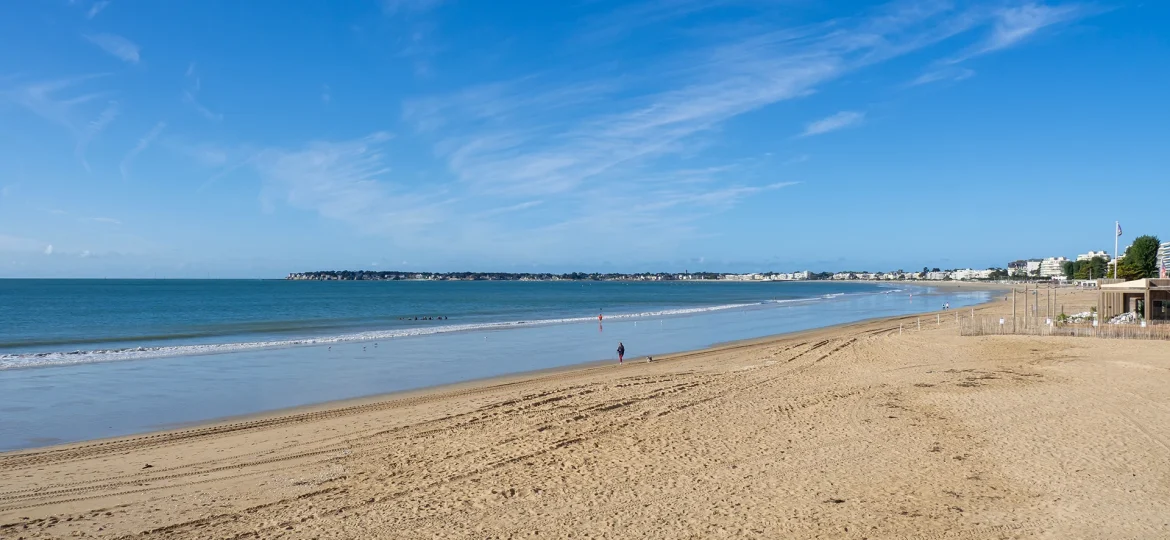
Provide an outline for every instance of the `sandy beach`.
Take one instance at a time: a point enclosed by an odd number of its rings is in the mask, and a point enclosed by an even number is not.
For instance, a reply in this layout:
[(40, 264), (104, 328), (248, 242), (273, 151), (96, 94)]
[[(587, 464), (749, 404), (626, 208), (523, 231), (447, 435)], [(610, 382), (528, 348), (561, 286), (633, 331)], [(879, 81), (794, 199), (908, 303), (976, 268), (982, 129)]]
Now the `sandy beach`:
[[(0, 538), (148, 537), (211, 538), (1167, 538), (1170, 529), (1170, 343), (1019, 336), (959, 337), (953, 312), (870, 321), (665, 357), (544, 372), (293, 411), (167, 432), (0, 455)], [(1012, 303), (997, 299), (973, 310), (988, 317), (1008, 313)], [(1092, 293), (1062, 293), (1069, 305), (1090, 305)]]

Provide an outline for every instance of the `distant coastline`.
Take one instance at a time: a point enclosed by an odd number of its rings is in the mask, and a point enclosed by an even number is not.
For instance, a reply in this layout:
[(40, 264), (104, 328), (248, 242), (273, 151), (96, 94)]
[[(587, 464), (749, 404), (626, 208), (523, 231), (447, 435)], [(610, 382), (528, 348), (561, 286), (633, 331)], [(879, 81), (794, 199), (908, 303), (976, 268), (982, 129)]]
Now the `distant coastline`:
[[(736, 274), (702, 272), (698, 273), (586, 273), (578, 272), (558, 274), (550, 273), (467, 272), (415, 272), (393, 271), (317, 271), (291, 273), (284, 279), (300, 281), (720, 281)], [(797, 279), (790, 278), (783, 281), (798, 281), (827, 278), (802, 277)], [(807, 276), (820, 275), (804, 272), (799, 273)]]
[(1004, 279), (991, 279), (991, 271), (954, 270), (950, 271), (872, 273), (864, 272), (819, 272), (801, 271), (789, 273), (770, 272), (741, 274), (708, 272), (685, 273), (591, 273), (577, 272), (557, 274), (550, 273), (470, 272), (432, 272), (328, 270), (290, 273), (283, 279), (295, 281), (530, 281), (539, 282), (562, 281), (605, 281), (628, 282), (663, 281), (748, 282), (860, 281), (865, 282), (920, 282), (936, 283), (953, 281), (970, 282), (1003, 283)]

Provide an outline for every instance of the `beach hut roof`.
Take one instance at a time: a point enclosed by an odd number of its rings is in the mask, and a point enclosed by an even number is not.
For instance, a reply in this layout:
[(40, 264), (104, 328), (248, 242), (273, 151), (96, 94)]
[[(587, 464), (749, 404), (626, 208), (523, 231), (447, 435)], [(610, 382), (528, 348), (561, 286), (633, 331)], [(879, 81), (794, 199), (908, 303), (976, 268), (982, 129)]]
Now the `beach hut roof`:
[(1100, 287), (1101, 289), (1118, 290), (1137, 290), (1144, 291), (1148, 289), (1170, 289), (1170, 279), (1155, 279), (1148, 278), (1118, 283), (1105, 284)]

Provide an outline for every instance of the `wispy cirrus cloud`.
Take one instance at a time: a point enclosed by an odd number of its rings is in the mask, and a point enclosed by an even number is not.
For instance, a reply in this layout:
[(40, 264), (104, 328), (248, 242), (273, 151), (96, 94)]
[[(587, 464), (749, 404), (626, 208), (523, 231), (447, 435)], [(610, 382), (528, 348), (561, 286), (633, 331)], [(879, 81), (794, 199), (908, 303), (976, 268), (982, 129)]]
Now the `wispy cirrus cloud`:
[(863, 122), (865, 118), (865, 113), (853, 111), (842, 111), (822, 119), (809, 123), (800, 136), (805, 137), (819, 135), (855, 126)]
[[(715, 132), (727, 120), (772, 104), (806, 96), (820, 86), (855, 70), (935, 43), (972, 27), (964, 15), (941, 9), (905, 9), (896, 5), (854, 20), (841, 20), (786, 29), (760, 29), (748, 24), (735, 33), (724, 28), (700, 36), (684, 53), (653, 59), (644, 67), (645, 77), (584, 78), (562, 73), (562, 81), (552, 82), (531, 78), (476, 87), (448, 96), (408, 102), (405, 115), (424, 133), (441, 132), (436, 148), (454, 173), (471, 187), (494, 193), (540, 194), (569, 192), (586, 182), (609, 181), (629, 174), (649, 161), (681, 155), (694, 147), (696, 138)], [(857, 114), (835, 120), (855, 122), (863, 118)]]
[(973, 69), (949, 66), (924, 73), (910, 82), (907, 86), (915, 86), (943, 81), (961, 81), (972, 77), (976, 74)]
[[(749, 167), (726, 167), (729, 162), (706, 163), (704, 148), (717, 143), (721, 131), (730, 120), (779, 103), (800, 99), (849, 74), (926, 48), (992, 22), (989, 9), (957, 7), (942, 1), (897, 1), (854, 17), (780, 28), (773, 22), (784, 19), (769, 3), (738, 3), (735, 13), (753, 9), (770, 12), (731, 21), (723, 17), (712, 23), (690, 18), (685, 30), (672, 35), (674, 46), (639, 55), (635, 66), (609, 60), (593, 63), (580, 55), (565, 65), (512, 79), (471, 86), (448, 94), (419, 97), (404, 103), (403, 115), (433, 147), (464, 190), (508, 208), (536, 198), (544, 203), (522, 213), (527, 223), (525, 246), (541, 246), (540, 238), (571, 238), (575, 245), (590, 245), (596, 236), (636, 229), (659, 240), (637, 248), (658, 250), (694, 237), (697, 220), (793, 183), (768, 171), (783, 164), (762, 161)], [(652, 1), (620, 6), (609, 17), (637, 27), (639, 19), (673, 21), (712, 7), (695, 1)], [(808, 136), (862, 123), (865, 113), (846, 111), (805, 127)], [(586, 40), (597, 38), (598, 25), (585, 25)], [(553, 241), (532, 250), (538, 254), (557, 247)]]
[(488, 218), (510, 213), (524, 211), (541, 205), (544, 202), (540, 200), (533, 200), (507, 206), (494, 208), (477, 213), (475, 217), (480, 218)]
[(100, 223), (108, 224), (113, 225), (122, 225), (122, 221), (114, 218), (104, 217), (96, 217), (91, 219), (92, 221)]
[(388, 15), (394, 15), (402, 13), (418, 13), (432, 10), (443, 4), (444, 0), (382, 0), (381, 4), (384, 13)]
[(1089, 17), (1100, 13), (1103, 9), (1093, 4), (1075, 3), (1053, 5), (1037, 2), (1026, 2), (999, 6), (994, 9), (983, 9), (972, 12), (972, 17), (989, 30), (979, 40), (952, 56), (935, 61), (928, 71), (906, 84), (907, 88), (942, 81), (960, 81), (974, 76), (974, 70), (956, 66), (977, 57), (1009, 49), (1021, 45), (1045, 29)]
[(87, 34), (82, 37), (101, 48), (105, 52), (127, 63), (136, 64), (140, 61), (140, 47), (128, 39), (117, 35), (105, 33), (99, 34)]
[(74, 154), (88, 172), (90, 167), (85, 154), (89, 146), (120, 114), (119, 103), (114, 100), (106, 100), (103, 108), (99, 112), (95, 108), (103, 99), (109, 96), (109, 92), (84, 90), (85, 85), (88, 81), (104, 76), (104, 74), (93, 74), (61, 79), (28, 83), (12, 89), (0, 91), (0, 98), (16, 103), (45, 120), (65, 128), (76, 141)]
[(88, 123), (81, 132), (75, 150), (75, 154), (87, 172), (90, 172), (90, 166), (86, 158), (86, 152), (91, 142), (106, 129), (106, 127), (116, 119), (120, 112), (117, 101), (109, 101), (98, 117)]
[[(709, 152), (735, 118), (796, 101), (863, 70), (983, 28), (1002, 33), (983, 49), (1006, 48), (1027, 38), (1009, 28), (1013, 16), (983, 6), (935, 1), (897, 1), (856, 16), (778, 28), (784, 11), (764, 1), (723, 13), (771, 10), (761, 17), (689, 18), (711, 5), (689, 0), (652, 0), (621, 5), (611, 16), (628, 27), (686, 19), (686, 27), (671, 32), (672, 46), (642, 50), (635, 56), (567, 55), (560, 65), (439, 94), (418, 96), (403, 103), (403, 117), (445, 166), (449, 179), (427, 174), (425, 183), (394, 167), (395, 139), (385, 133), (291, 145), (249, 148), (246, 159), (220, 159), (213, 180), (238, 170), (257, 174), (263, 187), (262, 204), (273, 212), (285, 206), (351, 225), (358, 230), (440, 250), (449, 245), (463, 253), (483, 251), (547, 259), (554, 254), (585, 251), (615, 256), (667, 250), (702, 233), (700, 220), (755, 198), (782, 197), (783, 189), (799, 189), (779, 159), (739, 163), (725, 153)], [(847, 110), (805, 125), (778, 128), (811, 136), (859, 125), (866, 114)], [(388, 15), (422, 14), (438, 4), (434, 2), (384, 3)], [(945, 70), (934, 64), (933, 80), (971, 76), (961, 69)], [(200, 83), (192, 65), (187, 74), (192, 103)], [(585, 24), (579, 33), (596, 39), (597, 25)], [(564, 38), (566, 47), (583, 39), (578, 35)], [(613, 247), (604, 240), (618, 235), (624, 240)], [(414, 55), (414, 42), (413, 38), (401, 55)], [(321, 101), (329, 103), (329, 89), (325, 86)]]
[(215, 122), (219, 122), (223, 120), (223, 114), (211, 110), (202, 104), (198, 98), (199, 94), (202, 89), (201, 78), (196, 71), (196, 66), (193, 62), (189, 64), (185, 74), (187, 85), (183, 91), (182, 98), (183, 102), (189, 105), (198, 113), (206, 119)]
[(107, 0), (100, 0), (93, 3), (88, 11), (87, 10), (86, 17), (88, 19), (92, 19), (98, 15), (102, 11), (107, 7), (108, 7), (111, 2)]
[(612, 10), (587, 18), (582, 31), (575, 39), (593, 43), (615, 40), (625, 37), (642, 28), (649, 26), (673, 21), (703, 12), (742, 2), (731, 0), (646, 0), (638, 2), (632, 2), (621, 5)]
[(83, 113), (79, 112), (89, 104), (109, 96), (108, 92), (100, 91), (83, 90), (85, 83), (93, 79), (105, 76), (105, 74), (92, 74), (53, 80), (27, 83), (8, 90), (0, 91), (0, 97), (17, 104), (46, 120), (64, 127), (76, 136), (81, 136), (83, 129), (78, 123), (78, 117)]
[[(785, 28), (751, 19), (703, 26), (696, 18), (678, 38), (677, 46), (639, 57), (637, 66), (592, 63), (580, 56), (575, 63), (518, 78), (471, 86), (448, 94), (419, 97), (404, 103), (403, 115), (433, 146), (463, 189), (480, 199), (498, 202), (496, 209), (521, 209), (483, 217), (498, 222), (482, 229), (507, 238), (507, 221), (525, 222), (523, 247), (534, 256), (545, 257), (567, 243), (612, 253), (619, 248), (596, 240), (635, 229), (656, 240), (644, 243), (634, 239), (621, 245), (628, 255), (668, 250), (698, 233), (697, 220), (794, 183), (767, 171), (778, 164), (705, 163), (703, 149), (714, 142), (727, 121), (777, 103), (799, 99), (850, 73), (927, 47), (987, 23), (987, 17), (940, 2), (896, 2), (856, 17)], [(712, 7), (695, 1), (653, 1), (625, 5), (596, 20), (622, 21), (628, 25), (677, 20)], [(840, 129), (864, 120), (863, 113), (849, 112), (811, 127), (810, 134)], [(621, 38), (621, 33), (602, 37), (596, 24), (586, 24), (583, 39)], [(525, 206), (531, 200), (543, 201), (539, 206)], [(764, 2), (753, 7), (773, 9)]]
[(1082, 18), (1097, 11), (1086, 5), (1073, 4), (1052, 6), (1041, 3), (1028, 3), (1022, 5), (1000, 9), (995, 14), (995, 21), (989, 35), (983, 40), (955, 58), (950, 62), (958, 62), (981, 55), (1009, 48), (1020, 44), (1044, 28)]
[(124, 181), (128, 180), (129, 176), (129, 172), (132, 164), (139, 154), (146, 150), (159, 136), (166, 127), (167, 123), (160, 121), (144, 136), (138, 142), (124, 157), (119, 166), (119, 170)]
[(384, 147), (392, 137), (389, 133), (377, 132), (355, 140), (337, 141), (317, 141), (299, 149), (267, 148), (259, 151), (245, 163), (258, 173), (263, 183), (263, 197), (272, 201), (282, 201), (292, 207), (314, 211), (324, 217), (349, 223), (360, 230), (392, 236), (404, 236), (445, 220), (441, 213), (445, 198), (440, 191), (428, 195), (393, 181)]

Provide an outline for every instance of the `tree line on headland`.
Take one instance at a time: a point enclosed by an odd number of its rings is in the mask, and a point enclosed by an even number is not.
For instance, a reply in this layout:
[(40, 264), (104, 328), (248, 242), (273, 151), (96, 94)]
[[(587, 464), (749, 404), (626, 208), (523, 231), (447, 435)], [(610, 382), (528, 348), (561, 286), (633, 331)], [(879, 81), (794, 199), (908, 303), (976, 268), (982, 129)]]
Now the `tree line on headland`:
[(1158, 277), (1160, 273), (1158, 254), (1160, 246), (1160, 241), (1158, 237), (1150, 235), (1144, 235), (1136, 238), (1120, 257), (1116, 263), (1116, 277), (1114, 273), (1113, 265), (1105, 257), (1094, 257), (1088, 260), (1068, 261), (1063, 264), (1064, 275), (1069, 279), (1119, 278), (1126, 280), (1133, 280)]

